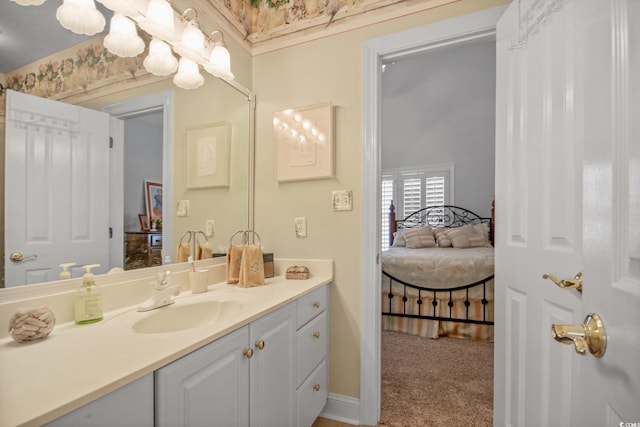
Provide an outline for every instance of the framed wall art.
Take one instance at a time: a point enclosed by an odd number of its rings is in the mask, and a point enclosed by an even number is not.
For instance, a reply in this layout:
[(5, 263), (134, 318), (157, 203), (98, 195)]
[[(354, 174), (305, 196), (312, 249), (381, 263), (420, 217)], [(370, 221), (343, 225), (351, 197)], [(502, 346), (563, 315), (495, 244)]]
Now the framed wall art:
[(147, 221), (156, 221), (162, 219), (163, 211), (163, 202), (162, 183), (149, 181), (145, 181), (145, 204), (147, 212)]
[(313, 106), (288, 109), (274, 113), (273, 121), (276, 140), (276, 170), (277, 180), (281, 182), (290, 181), (333, 178), (335, 173), (334, 132), (333, 125), (334, 115), (332, 103), (325, 103)]
[(229, 123), (224, 122), (190, 129), (186, 133), (186, 189), (192, 189), (214, 187), (224, 187), (229, 186), (230, 164), (230, 131), (231, 127)]

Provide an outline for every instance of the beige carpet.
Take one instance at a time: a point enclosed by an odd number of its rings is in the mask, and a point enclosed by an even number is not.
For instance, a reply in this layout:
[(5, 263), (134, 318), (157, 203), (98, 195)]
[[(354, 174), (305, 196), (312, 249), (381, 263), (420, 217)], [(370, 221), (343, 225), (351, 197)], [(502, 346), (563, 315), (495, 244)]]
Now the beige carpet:
[(382, 338), (382, 404), (380, 426), (397, 427), (458, 426), (491, 426), (493, 422), (493, 343), (473, 341), (450, 338), (429, 339), (397, 332), (383, 331)]

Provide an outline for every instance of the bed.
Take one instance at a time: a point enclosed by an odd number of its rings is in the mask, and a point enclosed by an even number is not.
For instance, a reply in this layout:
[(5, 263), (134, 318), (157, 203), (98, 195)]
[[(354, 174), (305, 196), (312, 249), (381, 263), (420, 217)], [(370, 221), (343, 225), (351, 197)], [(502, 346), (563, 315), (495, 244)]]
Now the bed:
[(477, 340), (493, 341), (493, 281), (494, 265), (493, 234), (493, 206), (491, 218), (484, 218), (464, 208), (448, 205), (425, 208), (415, 212), (401, 220), (395, 220), (395, 210), (392, 202), (389, 214), (390, 237), (391, 247), (382, 253), (382, 328), (432, 338), (444, 336)]

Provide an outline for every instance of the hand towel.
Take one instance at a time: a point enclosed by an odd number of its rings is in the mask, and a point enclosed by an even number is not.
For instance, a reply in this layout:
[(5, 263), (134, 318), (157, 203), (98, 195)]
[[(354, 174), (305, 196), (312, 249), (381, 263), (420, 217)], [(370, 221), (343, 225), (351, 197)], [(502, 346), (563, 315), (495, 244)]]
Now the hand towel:
[(198, 252), (196, 258), (197, 260), (208, 259), (212, 257), (212, 249), (208, 243), (208, 242), (204, 244), (199, 244), (198, 248)]
[(256, 244), (254, 245), (246, 245), (243, 247), (238, 286), (241, 287), (252, 287), (266, 284), (265, 283), (264, 270), (263, 256), (260, 244)]
[(228, 248), (226, 258), (226, 266), (227, 284), (238, 284), (240, 275), (240, 268), (242, 255), (243, 245), (230, 245)]
[(178, 247), (176, 257), (176, 262), (179, 263), (183, 262), (187, 262), (190, 255), (190, 250), (189, 243), (180, 243)]

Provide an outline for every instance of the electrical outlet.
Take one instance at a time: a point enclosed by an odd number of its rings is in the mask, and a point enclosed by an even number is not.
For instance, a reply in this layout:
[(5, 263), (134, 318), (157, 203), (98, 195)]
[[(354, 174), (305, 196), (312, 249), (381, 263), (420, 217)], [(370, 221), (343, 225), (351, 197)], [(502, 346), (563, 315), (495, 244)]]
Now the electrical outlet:
[(296, 237), (300, 238), (303, 237), (307, 237), (307, 228), (306, 217), (299, 217), (294, 219)]
[(206, 221), (205, 231), (205, 235), (208, 237), (213, 237), (214, 235), (214, 229), (215, 221), (212, 219), (210, 219)]

